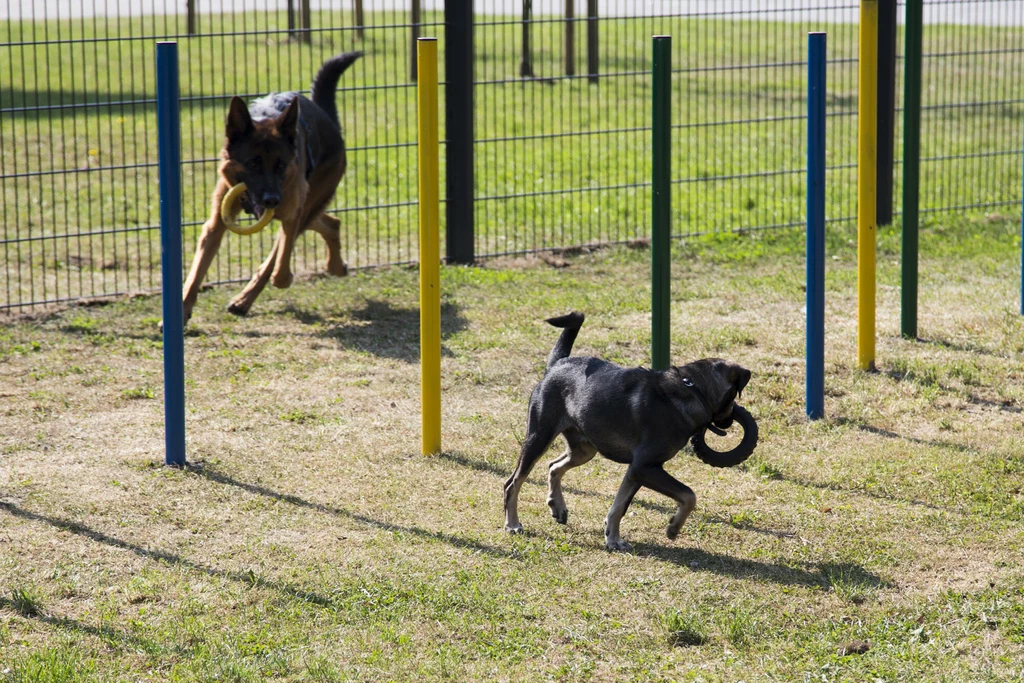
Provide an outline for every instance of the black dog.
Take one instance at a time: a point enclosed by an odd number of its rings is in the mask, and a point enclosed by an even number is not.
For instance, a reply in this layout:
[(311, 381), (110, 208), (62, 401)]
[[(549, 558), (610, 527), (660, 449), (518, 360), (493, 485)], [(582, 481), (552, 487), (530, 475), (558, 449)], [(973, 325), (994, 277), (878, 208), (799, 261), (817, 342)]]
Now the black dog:
[(596, 453), (629, 466), (607, 517), (605, 529), (606, 548), (617, 551), (630, 549), (619, 537), (619, 522), (641, 485), (675, 499), (678, 507), (667, 528), (668, 539), (674, 539), (696, 503), (695, 492), (668, 474), (662, 466), (708, 425), (724, 430), (732, 426), (734, 410), (744, 411), (734, 403), (751, 377), (749, 369), (717, 359), (705, 359), (661, 372), (638, 368), (627, 369), (594, 357), (568, 357), (585, 316), (578, 312), (547, 320), (552, 325), (564, 329), (548, 360), (544, 377), (531, 394), (526, 435), (516, 469), (504, 486), (505, 528), (511, 532), (522, 532), (516, 509), (520, 488), (535, 463), (560, 433), (564, 435), (569, 448), (549, 466), (549, 505), (555, 521), (565, 524), (569, 515), (561, 491), (561, 479), (567, 470), (587, 463)]

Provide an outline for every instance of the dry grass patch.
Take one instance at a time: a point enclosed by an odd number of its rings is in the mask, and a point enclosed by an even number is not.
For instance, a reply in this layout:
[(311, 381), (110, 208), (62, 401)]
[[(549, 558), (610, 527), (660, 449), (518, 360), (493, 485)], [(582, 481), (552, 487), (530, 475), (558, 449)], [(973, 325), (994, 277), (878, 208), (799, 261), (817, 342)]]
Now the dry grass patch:
[[(542, 468), (534, 472), (520, 497), (525, 536), (503, 533), (500, 487), (515, 462), (529, 392), (557, 335), (541, 318), (575, 308), (589, 313), (576, 349), (633, 365), (647, 362), (647, 251), (623, 248), (566, 257), (567, 268), (538, 262), (443, 270), (444, 454), (424, 459), (419, 453), (416, 273), (402, 268), (359, 274), (342, 281), (315, 279), (264, 296), (248, 319), (226, 315), (227, 289), (204, 292), (186, 339), (189, 459), (201, 467), (180, 471), (163, 469), (159, 301), (146, 298), (4, 322), (0, 335), (0, 680), (562, 680), (908, 679), (1001, 680), (1024, 675), (1024, 495), (1024, 329), (1009, 290), (1019, 264), (997, 245), (1013, 238), (1014, 224), (964, 224), (934, 230), (922, 271), (921, 342), (899, 339), (894, 233), (880, 236), (879, 373), (856, 371), (852, 246), (839, 234), (828, 247), (839, 258), (828, 272), (826, 420), (808, 424), (803, 415), (803, 305), (800, 234), (713, 238), (675, 246), (672, 344), (677, 361), (715, 354), (745, 364), (755, 375), (743, 398), (762, 426), (754, 458), (735, 470), (714, 470), (683, 453), (668, 466), (698, 493), (698, 507), (675, 544), (664, 538), (670, 501), (643, 491), (622, 525), (636, 552), (617, 556), (603, 550), (602, 523), (621, 476), (621, 466), (598, 459), (567, 477), (568, 526), (550, 520)], [(967, 253), (943, 252), (943, 230), (980, 233)], [(839, 654), (849, 643), (869, 643), (863, 654)]]

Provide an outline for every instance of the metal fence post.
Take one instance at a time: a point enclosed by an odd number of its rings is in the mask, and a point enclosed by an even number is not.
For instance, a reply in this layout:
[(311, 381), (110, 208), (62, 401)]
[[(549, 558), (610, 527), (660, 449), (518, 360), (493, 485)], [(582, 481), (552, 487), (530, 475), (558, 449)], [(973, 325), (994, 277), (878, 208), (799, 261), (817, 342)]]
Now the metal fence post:
[(299, 0), (299, 14), (300, 28), (303, 29), (301, 36), (301, 40), (306, 43), (311, 43), (311, 13), (310, 0)]
[(893, 219), (894, 171), (895, 97), (897, 12), (897, 0), (879, 0), (878, 51), (877, 154), (877, 165), (876, 224), (881, 225), (890, 225)]
[(905, 12), (903, 147), (901, 297), (901, 336), (912, 339), (917, 338), (918, 261), (920, 138), (923, 0), (907, 0)]
[(475, 189), (474, 153), (474, 8), (472, 0), (445, 3), (445, 35), (446, 189), (446, 259), (448, 263), (471, 264), (475, 259), (475, 220), (474, 211)]
[(353, 19), (356, 27), (356, 38), (361, 41), (365, 39), (364, 28), (365, 21), (363, 0), (354, 0), (354, 15)]
[(532, 0), (523, 0), (522, 5), (521, 59), (520, 57), (519, 73), (520, 77), (533, 77), (534, 75), (532, 64), (530, 45), (530, 32), (532, 17)]
[(186, 0), (187, 28), (187, 34), (194, 35), (197, 33), (197, 21), (195, 4), (196, 0)]
[(587, 0), (587, 57), (589, 82), (595, 84), (599, 82), (598, 74), (599, 72), (599, 39), (598, 4), (597, 0)]
[(157, 47), (157, 99), (161, 238), (164, 390), (165, 412), (165, 465), (183, 467), (186, 463), (185, 442), (184, 347), (183, 336), (182, 273), (181, 161), (180, 138), (178, 53), (177, 42), (158, 42)]
[(565, 0), (564, 44), (564, 65), (565, 75), (570, 76), (575, 76), (575, 0)]
[(416, 82), (418, 78), (418, 39), (420, 35), (421, 13), (421, 0), (410, 0), (411, 4), (410, 9), (411, 14), (410, 19), (410, 81)]
[(654, 36), (653, 42), (652, 93), (652, 172), (653, 190), (651, 251), (652, 263), (652, 325), (651, 362), (653, 370), (667, 370), (670, 363), (670, 270), (671, 228), (670, 205), (671, 183), (671, 36)]
[(811, 419), (818, 419), (824, 416), (824, 325), (825, 211), (826, 76), (826, 45), (827, 37), (825, 33), (811, 32), (808, 37), (808, 98), (806, 270), (806, 414)]

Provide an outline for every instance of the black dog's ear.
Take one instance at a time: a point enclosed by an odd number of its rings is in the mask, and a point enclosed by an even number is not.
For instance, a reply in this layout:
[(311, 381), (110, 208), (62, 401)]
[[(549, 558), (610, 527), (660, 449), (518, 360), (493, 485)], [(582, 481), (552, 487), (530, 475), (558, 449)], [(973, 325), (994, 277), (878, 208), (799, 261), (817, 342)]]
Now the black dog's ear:
[(231, 100), (226, 122), (226, 136), (229, 141), (235, 141), (251, 133), (254, 128), (253, 122), (248, 110), (243, 100), (239, 96), (234, 96)]
[(748, 383), (751, 377), (751, 372), (743, 367), (720, 360), (716, 360), (713, 367), (717, 371), (724, 374), (726, 380), (734, 389), (738, 398), (741, 395), (742, 391)]
[(739, 366), (733, 366), (729, 368), (728, 378), (729, 382), (733, 385), (737, 393), (737, 397), (741, 396), (743, 390), (748, 383), (751, 377), (751, 371), (748, 370)]
[(288, 140), (290, 144), (294, 145), (297, 137), (297, 129), (299, 109), (298, 106), (298, 97), (296, 96), (290, 103), (283, 113), (276, 119), (276, 125), (281, 134)]

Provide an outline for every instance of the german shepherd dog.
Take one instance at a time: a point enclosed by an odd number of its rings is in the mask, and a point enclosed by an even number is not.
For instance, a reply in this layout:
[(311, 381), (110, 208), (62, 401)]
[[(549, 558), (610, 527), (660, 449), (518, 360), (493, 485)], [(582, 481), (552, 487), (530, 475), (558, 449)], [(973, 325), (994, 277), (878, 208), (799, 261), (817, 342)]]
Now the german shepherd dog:
[(242, 201), (242, 209), (258, 218), (267, 209), (275, 209), (274, 218), (282, 223), (273, 248), (244, 289), (229, 303), (228, 312), (244, 316), (268, 282), (279, 288), (288, 288), (292, 282), (291, 259), (296, 237), (307, 229), (315, 230), (326, 240), (328, 251), (326, 268), (333, 276), (347, 275), (347, 265), (340, 254), (340, 221), (324, 212), (346, 170), (346, 152), (335, 102), (335, 93), (340, 76), (361, 56), (362, 52), (349, 52), (325, 61), (313, 81), (310, 100), (296, 92), (271, 94), (254, 102), (249, 109), (237, 95), (231, 100), (226, 121), (226, 140), (222, 149), (218, 183), (212, 197), (210, 218), (205, 222), (183, 293), (184, 322), (189, 321), (201, 285), (224, 236), (226, 226), (221, 217), (221, 200), (232, 186), (244, 181), (248, 190)]

